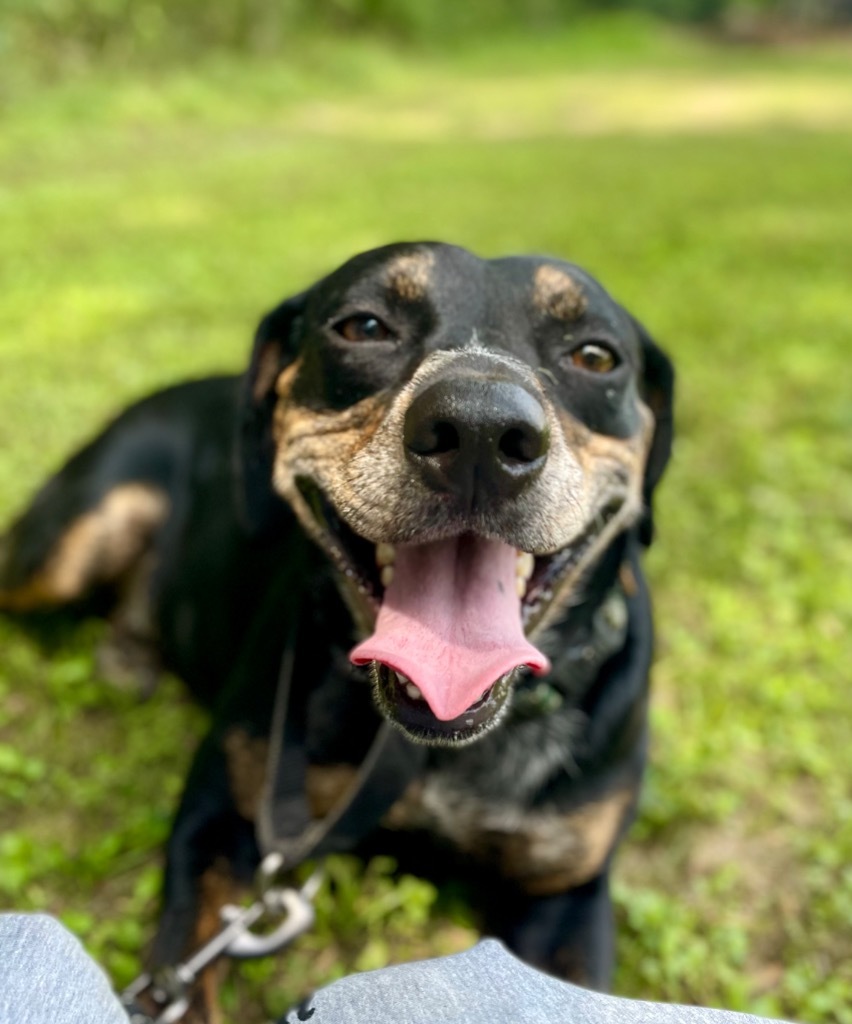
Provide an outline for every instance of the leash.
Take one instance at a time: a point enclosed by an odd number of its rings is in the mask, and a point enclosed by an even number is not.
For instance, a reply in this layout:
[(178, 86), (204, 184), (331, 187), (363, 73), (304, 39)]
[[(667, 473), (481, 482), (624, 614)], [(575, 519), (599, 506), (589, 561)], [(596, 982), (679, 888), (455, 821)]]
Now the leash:
[(426, 760), (427, 748), (413, 744), (383, 718), (372, 743), (349, 788), (322, 819), (313, 819), (307, 805), (307, 693), (293, 688), (295, 644), (290, 642), (283, 657), (273, 718), (273, 732), (267, 765), (266, 780), (257, 822), (258, 843), (264, 855), (276, 854), (280, 859), (279, 874), (290, 870), (307, 860), (352, 849), (372, 832), (381, 819), (419, 773)]
[(265, 781), (255, 830), (263, 859), (257, 872), (255, 900), (245, 908), (227, 904), (220, 909), (221, 929), (183, 962), (139, 975), (119, 996), (132, 1024), (177, 1024), (189, 1011), (193, 987), (203, 972), (221, 958), (244, 959), (262, 958), (281, 951), (314, 924), (315, 916), (313, 901), (324, 877), (320, 865), (298, 889), (284, 881), (303, 862), (352, 849), (378, 825), (381, 819), (419, 773), (426, 759), (426, 748), (410, 744), (387, 721), (383, 721), (350, 787), (322, 819), (312, 818), (307, 801), (307, 688), (293, 687), (297, 628), (295, 623), (287, 639), (280, 663)]

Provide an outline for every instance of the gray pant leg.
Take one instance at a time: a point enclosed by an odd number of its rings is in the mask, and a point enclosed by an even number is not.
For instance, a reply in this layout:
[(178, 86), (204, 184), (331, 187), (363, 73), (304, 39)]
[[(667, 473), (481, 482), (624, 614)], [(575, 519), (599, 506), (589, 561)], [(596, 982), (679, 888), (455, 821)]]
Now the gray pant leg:
[(86, 953), (78, 940), (56, 921), (44, 915), (0, 914), (0, 1024), (127, 1024), (128, 1019), (112, 991), (106, 975)]
[[(762, 1018), (716, 1010), (627, 1000), (590, 992), (540, 973), (511, 956), (500, 943), (487, 939), (465, 953), (347, 977), (319, 991), (304, 1008), (286, 1015), (287, 1024), (310, 1020), (312, 1024), (593, 1024), (760, 1024)], [(89, 958), (78, 941), (56, 922), (43, 915), (0, 915), (0, 1024), (127, 1024), (127, 1018), (99, 967)]]
[(289, 1024), (310, 1020), (310, 1024), (757, 1024), (764, 1019), (732, 1012), (629, 1000), (591, 992), (546, 975), (516, 960), (497, 940), (484, 940), (467, 952), (448, 957), (401, 965), (374, 972), (346, 977), (317, 992), (302, 1009), (291, 1011), (284, 1020)]

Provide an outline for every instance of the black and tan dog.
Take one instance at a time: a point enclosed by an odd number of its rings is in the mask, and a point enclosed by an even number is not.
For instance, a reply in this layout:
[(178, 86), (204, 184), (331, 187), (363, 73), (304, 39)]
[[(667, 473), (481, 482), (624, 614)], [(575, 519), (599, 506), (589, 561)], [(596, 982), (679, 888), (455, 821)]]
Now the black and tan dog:
[(246, 377), (209, 379), (159, 392), (129, 409), (52, 479), (6, 536), (0, 582), (0, 608), (20, 613), (96, 600), (112, 619), (107, 660), (151, 679), (162, 665), (180, 675), (198, 697), (216, 708), (213, 727), (195, 761), (170, 839), (162, 929), (155, 946), (157, 959), (172, 961), (199, 935), (198, 919), (224, 869), (234, 881), (249, 879), (258, 859), (254, 822), (262, 770), (257, 756), (269, 732), (275, 683), (285, 636), (295, 636), (295, 680), (308, 694), (308, 789), (317, 814), (363, 758), (382, 714), (415, 745), (429, 745), (426, 766), (363, 849), (393, 853), (406, 868), (467, 878), (487, 932), (502, 937), (521, 957), (554, 973), (605, 986), (611, 966), (610, 861), (635, 807), (645, 759), (647, 683), (652, 644), (650, 608), (638, 561), (651, 536), (651, 495), (670, 453), (673, 370), (639, 324), (583, 270), (555, 259), (530, 257), (484, 260), (451, 245), (396, 244), (360, 255), (264, 317)]

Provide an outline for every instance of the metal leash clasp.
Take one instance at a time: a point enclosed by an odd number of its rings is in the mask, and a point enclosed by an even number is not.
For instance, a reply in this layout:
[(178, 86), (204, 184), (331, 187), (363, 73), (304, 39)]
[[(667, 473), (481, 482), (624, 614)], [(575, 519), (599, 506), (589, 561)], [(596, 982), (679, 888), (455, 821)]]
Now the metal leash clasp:
[[(299, 890), (280, 883), (283, 858), (279, 853), (270, 853), (261, 863), (258, 873), (258, 897), (247, 907), (225, 905), (219, 910), (223, 925), (219, 932), (182, 963), (142, 974), (122, 992), (120, 998), (132, 1024), (176, 1024), (189, 1010), (192, 987), (203, 971), (224, 956), (236, 959), (253, 959), (276, 953), (310, 928), (315, 918), (313, 902), (322, 880), (321, 868), (316, 869)], [(268, 931), (255, 931), (255, 926), (280, 919), (280, 923)], [(153, 1014), (143, 1009), (143, 1003), (154, 1007)]]
[[(258, 871), (259, 887), (266, 914), (273, 919), (280, 916), (281, 921), (276, 928), (266, 933), (257, 933), (246, 927), (229, 943), (225, 955), (235, 959), (253, 959), (275, 954), (312, 926), (316, 917), (313, 903), (323, 878), (322, 868), (316, 868), (303, 885), (298, 889), (280, 885), (279, 878), (284, 861), (280, 853), (271, 853), (265, 857)], [(241, 917), (243, 912), (240, 908), (228, 904), (221, 909), (222, 920), (228, 923)]]

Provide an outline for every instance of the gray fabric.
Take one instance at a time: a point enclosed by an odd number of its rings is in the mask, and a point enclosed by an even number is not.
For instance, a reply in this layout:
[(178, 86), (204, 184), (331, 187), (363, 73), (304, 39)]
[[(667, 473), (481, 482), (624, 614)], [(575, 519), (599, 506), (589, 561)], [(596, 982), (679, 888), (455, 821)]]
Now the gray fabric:
[[(286, 1015), (286, 1024), (456, 1024), (744, 1024), (758, 1024), (764, 1019), (716, 1010), (626, 1000), (590, 992), (549, 977), (519, 962), (494, 940), (485, 940), (466, 952), (454, 956), (412, 963), (347, 977), (317, 992), (305, 1006)], [(0, 914), (0, 1024), (127, 1024), (127, 1018), (101, 969), (88, 957), (78, 940), (53, 919), (43, 915)]]
[(627, 1000), (591, 992), (543, 974), (518, 961), (496, 940), (484, 940), (467, 952), (444, 958), (422, 961), (346, 977), (320, 990), (298, 1010), (288, 1013), (285, 1024), (297, 1024), (309, 1020), (311, 1024), (617, 1024), (751, 1024), (764, 1020), (750, 1015), (692, 1007)]
[(127, 1018), (112, 991), (106, 975), (89, 957), (78, 940), (56, 921), (44, 915), (2, 914), (0, 918), (0, 1024), (127, 1024)]

